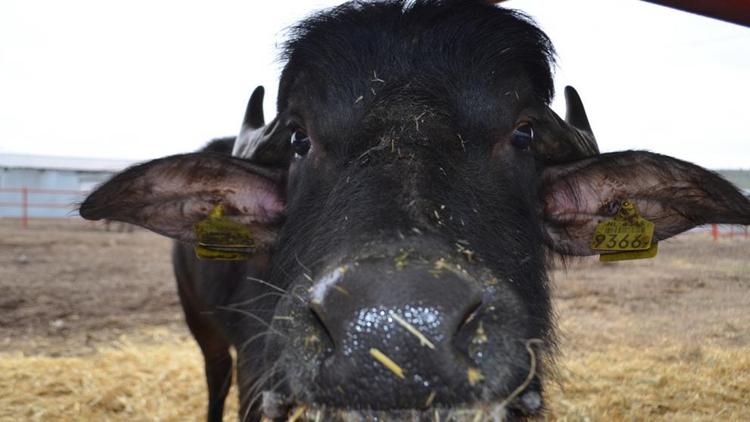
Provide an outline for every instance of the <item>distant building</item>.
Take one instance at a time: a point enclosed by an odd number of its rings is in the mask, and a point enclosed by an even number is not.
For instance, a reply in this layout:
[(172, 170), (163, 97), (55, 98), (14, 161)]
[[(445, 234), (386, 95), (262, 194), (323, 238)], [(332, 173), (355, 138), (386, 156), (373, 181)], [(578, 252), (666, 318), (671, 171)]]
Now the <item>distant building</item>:
[(80, 192), (86, 192), (108, 179), (115, 173), (135, 163), (130, 160), (122, 160), (64, 157), (0, 153), (0, 217), (20, 217), (22, 213), (22, 204), (25, 189), (27, 193), (28, 207), (28, 216), (32, 218), (49, 217), (63, 217), (75, 215), (74, 206), (84, 198)]

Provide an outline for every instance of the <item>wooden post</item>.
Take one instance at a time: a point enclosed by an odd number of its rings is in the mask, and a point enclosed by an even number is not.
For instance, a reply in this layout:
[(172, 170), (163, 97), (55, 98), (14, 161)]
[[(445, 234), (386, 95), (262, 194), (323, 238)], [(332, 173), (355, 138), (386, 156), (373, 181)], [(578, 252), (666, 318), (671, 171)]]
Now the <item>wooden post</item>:
[(24, 186), (21, 191), (22, 195), (22, 217), (21, 215), (22, 222), (22, 226), (24, 229), (28, 228), (28, 188)]

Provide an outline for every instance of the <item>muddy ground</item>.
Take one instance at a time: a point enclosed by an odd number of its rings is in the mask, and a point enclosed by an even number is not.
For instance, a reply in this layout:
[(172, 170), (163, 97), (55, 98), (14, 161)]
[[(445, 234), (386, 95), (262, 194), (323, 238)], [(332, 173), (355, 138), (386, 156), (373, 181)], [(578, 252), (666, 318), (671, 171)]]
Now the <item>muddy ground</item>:
[[(86, 357), (126, 336), (132, 341), (160, 345), (178, 338), (181, 347), (190, 343), (183, 323), (169, 258), (171, 244), (169, 240), (141, 230), (130, 233), (105, 232), (102, 226), (80, 223), (33, 222), (26, 231), (14, 220), (0, 220), (0, 352), (24, 356), (65, 357)], [(651, 260), (602, 264), (593, 258), (571, 260), (554, 271), (555, 299), (560, 329), (561, 360), (570, 362), (571, 367), (580, 364), (584, 372), (594, 371), (590, 358), (626, 349), (630, 355), (652, 356), (649, 365), (663, 361), (678, 368), (699, 369), (712, 361), (707, 355), (709, 350), (731, 353), (747, 361), (750, 347), (750, 240), (739, 237), (714, 242), (706, 231), (683, 235), (660, 245), (659, 255)], [(571, 420), (570, 414), (596, 419), (601, 407), (573, 404), (560, 399), (558, 404), (551, 403), (552, 416)], [(736, 396), (750, 389), (748, 378), (744, 377), (732, 384), (727, 393), (711, 400), (726, 400), (734, 415), (750, 415)], [(617, 416), (632, 419), (649, 419), (656, 413), (669, 415), (671, 405), (652, 403), (642, 409), (626, 403), (630, 410)], [(588, 386), (608, 375), (585, 373)], [(721, 370), (732, 374), (732, 358), (722, 363), (730, 366)], [(574, 378), (563, 365), (561, 378)], [(682, 386), (688, 396), (693, 393), (689, 386)], [(699, 415), (707, 416), (715, 410), (707, 410)], [(151, 335), (156, 330), (170, 335)], [(624, 371), (642, 370), (637, 366)], [(614, 383), (629, 382), (627, 377)], [(575, 413), (562, 412), (570, 407)]]

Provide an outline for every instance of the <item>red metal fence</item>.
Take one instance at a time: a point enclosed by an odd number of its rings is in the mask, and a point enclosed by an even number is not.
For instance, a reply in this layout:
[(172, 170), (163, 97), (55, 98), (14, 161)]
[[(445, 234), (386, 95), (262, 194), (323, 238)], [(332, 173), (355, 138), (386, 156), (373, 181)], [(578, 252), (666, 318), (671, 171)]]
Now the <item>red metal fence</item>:
[[(0, 201), (0, 207), (5, 207), (16, 208), (20, 210), (19, 217), (24, 228), (28, 228), (29, 214), (29, 209), (33, 208), (38, 209), (67, 209), (72, 212), (75, 208), (75, 202), (82, 200), (88, 191), (73, 190), (19, 187), (15, 188), (0, 188), (0, 194), (4, 193), (17, 194), (19, 199), (16, 201)], [(56, 195), (68, 197), (66, 202), (35, 202), (33, 198), (37, 195)], [(75, 197), (75, 200), (71, 201), (71, 197)], [(58, 217), (49, 217), (53, 219)]]
[(721, 237), (725, 237), (734, 238), (735, 235), (739, 237), (748, 238), (748, 226), (722, 226), (715, 224), (711, 224), (711, 233), (713, 240), (717, 240)]

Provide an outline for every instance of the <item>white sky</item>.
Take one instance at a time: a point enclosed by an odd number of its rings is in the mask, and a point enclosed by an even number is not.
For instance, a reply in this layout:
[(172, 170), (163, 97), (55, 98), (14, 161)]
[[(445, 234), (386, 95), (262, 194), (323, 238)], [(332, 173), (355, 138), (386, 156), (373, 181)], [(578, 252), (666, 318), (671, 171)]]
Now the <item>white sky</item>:
[[(284, 39), (283, 29), (311, 11), (340, 3), (320, 0), (238, 1), (201, 2), (177, 0), (116, 2), (95, 0), (1, 0), (0, 5), (0, 152), (143, 159), (197, 149), (211, 138), (236, 134), (250, 93), (258, 83), (267, 87), (266, 118), (272, 118), (279, 70), (276, 45)], [(552, 106), (564, 115), (563, 86), (570, 83), (580, 91), (602, 150), (646, 149), (679, 157), (712, 168), (750, 168), (750, 107), (750, 29), (633, 0), (511, 0), (505, 4), (534, 16), (556, 45), (560, 59), (555, 82), (560, 95)]]

